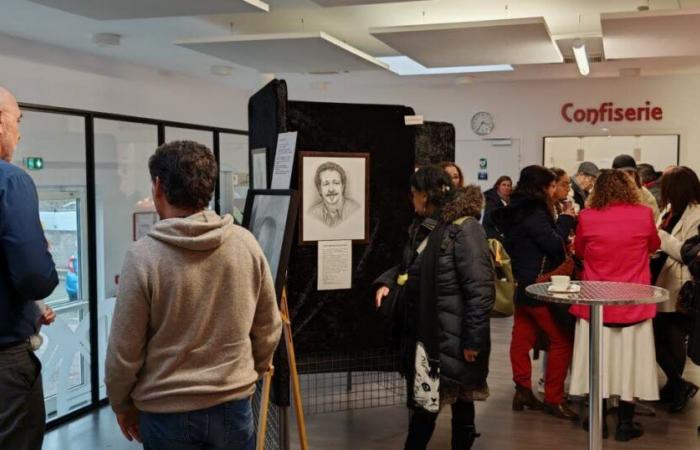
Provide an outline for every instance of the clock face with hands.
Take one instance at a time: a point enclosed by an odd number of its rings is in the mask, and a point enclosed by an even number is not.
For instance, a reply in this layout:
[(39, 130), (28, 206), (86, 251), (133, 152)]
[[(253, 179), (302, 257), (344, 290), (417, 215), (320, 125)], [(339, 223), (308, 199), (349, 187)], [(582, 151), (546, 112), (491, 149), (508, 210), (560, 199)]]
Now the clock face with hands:
[(478, 112), (474, 114), (471, 120), (471, 127), (474, 133), (480, 136), (488, 135), (494, 130), (495, 124), (493, 117), (490, 113), (486, 112)]

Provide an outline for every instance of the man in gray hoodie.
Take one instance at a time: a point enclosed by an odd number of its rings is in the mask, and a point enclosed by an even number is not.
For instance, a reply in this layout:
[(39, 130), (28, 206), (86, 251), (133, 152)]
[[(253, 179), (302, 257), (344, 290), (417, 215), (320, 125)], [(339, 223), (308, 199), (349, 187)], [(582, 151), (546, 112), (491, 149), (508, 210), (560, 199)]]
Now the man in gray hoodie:
[(257, 381), (269, 367), (281, 333), (281, 324), (272, 277), (265, 256), (251, 233), (233, 224), (231, 215), (221, 217), (206, 208), (214, 191), (218, 169), (213, 154), (204, 146), (190, 141), (177, 141), (159, 147), (149, 161), (154, 203), (161, 219), (146, 236), (132, 245), (126, 256), (121, 275), (106, 361), (106, 382), (109, 399), (123, 433), (128, 440), (142, 440), (148, 449), (231, 448), (254, 449), (255, 437), (250, 400)]

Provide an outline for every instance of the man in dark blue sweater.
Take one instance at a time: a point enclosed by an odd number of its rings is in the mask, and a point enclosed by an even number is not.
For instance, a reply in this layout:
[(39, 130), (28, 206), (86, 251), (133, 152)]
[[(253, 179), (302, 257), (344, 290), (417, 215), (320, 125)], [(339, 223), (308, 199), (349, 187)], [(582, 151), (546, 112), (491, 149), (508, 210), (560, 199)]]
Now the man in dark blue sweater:
[(31, 336), (37, 334), (39, 325), (52, 323), (56, 315), (49, 307), (41, 311), (35, 301), (48, 297), (58, 284), (58, 278), (39, 219), (37, 191), (31, 178), (26, 172), (10, 163), (16, 146), (20, 138), (19, 125), (22, 115), (15, 98), (9, 91), (0, 86), (0, 449), (27, 450), (39, 450), (42, 445), (45, 423), (45, 414), (40, 362), (34, 354), (34, 349), (30, 341)]

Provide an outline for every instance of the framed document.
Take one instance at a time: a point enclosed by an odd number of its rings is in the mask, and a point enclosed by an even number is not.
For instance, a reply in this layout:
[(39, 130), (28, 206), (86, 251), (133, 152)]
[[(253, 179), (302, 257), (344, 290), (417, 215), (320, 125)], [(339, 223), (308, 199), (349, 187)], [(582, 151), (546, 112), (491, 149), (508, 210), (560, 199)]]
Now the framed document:
[(298, 204), (298, 196), (296, 191), (290, 190), (251, 190), (247, 195), (243, 224), (254, 236), (258, 242), (268, 262), (278, 295), (280, 297), (285, 280), (289, 256), (291, 249)]
[(251, 187), (254, 189), (267, 189), (267, 152), (266, 148), (260, 148), (251, 150), (251, 158), (252, 180)]
[(133, 240), (136, 241), (147, 234), (151, 229), (159, 220), (157, 212), (153, 211), (147, 211), (143, 212), (133, 212)]

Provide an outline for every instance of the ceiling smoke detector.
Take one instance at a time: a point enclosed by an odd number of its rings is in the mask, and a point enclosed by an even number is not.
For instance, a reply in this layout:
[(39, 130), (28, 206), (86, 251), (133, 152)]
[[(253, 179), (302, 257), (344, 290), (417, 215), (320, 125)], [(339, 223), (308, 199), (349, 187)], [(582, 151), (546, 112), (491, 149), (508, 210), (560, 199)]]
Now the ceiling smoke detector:
[(113, 33), (97, 33), (92, 36), (92, 43), (98, 46), (103, 48), (110, 47), (116, 47), (120, 46), (122, 35)]
[(230, 76), (233, 72), (233, 67), (225, 65), (212, 65), (210, 69), (210, 70), (213, 75), (222, 76)]
[(620, 77), (639, 77), (641, 74), (641, 69), (639, 68), (620, 68), (619, 73)]
[(458, 85), (464, 85), (471, 84), (474, 82), (474, 78), (469, 76), (464, 76), (456, 77), (455, 80), (455, 84)]

